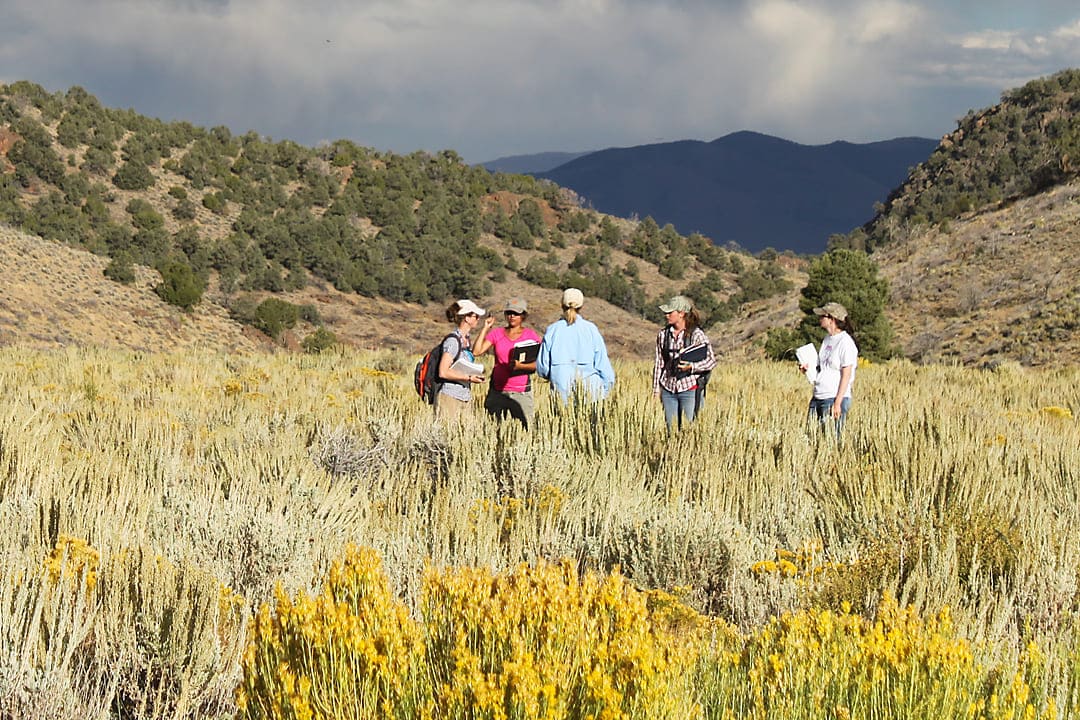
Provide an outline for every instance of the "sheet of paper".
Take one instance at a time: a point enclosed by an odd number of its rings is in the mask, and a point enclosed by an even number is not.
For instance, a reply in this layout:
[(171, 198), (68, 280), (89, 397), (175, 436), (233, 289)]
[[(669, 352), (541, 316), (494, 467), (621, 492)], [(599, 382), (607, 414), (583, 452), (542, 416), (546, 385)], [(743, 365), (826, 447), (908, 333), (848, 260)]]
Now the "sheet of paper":
[(796, 356), (799, 364), (807, 367), (805, 374), (808, 381), (812, 384), (815, 382), (817, 374), (818, 353), (813, 344), (808, 343), (796, 349)]

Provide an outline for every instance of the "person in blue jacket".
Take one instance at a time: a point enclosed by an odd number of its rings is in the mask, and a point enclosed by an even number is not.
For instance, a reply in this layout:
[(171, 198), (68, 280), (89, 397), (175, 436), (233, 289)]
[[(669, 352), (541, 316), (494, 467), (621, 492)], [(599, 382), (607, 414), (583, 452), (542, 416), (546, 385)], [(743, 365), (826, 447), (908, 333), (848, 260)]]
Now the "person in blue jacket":
[(580, 311), (584, 301), (583, 293), (577, 288), (568, 288), (562, 294), (563, 318), (547, 327), (537, 359), (537, 374), (551, 382), (563, 401), (567, 401), (576, 384), (580, 384), (591, 399), (603, 399), (615, 384), (615, 374), (608, 356), (605, 342), (595, 325), (581, 316)]

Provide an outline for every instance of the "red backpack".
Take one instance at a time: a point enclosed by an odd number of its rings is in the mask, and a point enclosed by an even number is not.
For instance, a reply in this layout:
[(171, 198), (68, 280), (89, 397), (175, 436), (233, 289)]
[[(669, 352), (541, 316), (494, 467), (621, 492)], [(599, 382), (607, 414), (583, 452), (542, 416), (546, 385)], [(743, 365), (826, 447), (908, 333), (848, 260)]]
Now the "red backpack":
[[(444, 337), (439, 343), (426, 353), (416, 365), (414, 371), (414, 389), (423, 401), (428, 404), (433, 404), (442, 384), (438, 376), (438, 371), (443, 351), (443, 345), (448, 338), (456, 336), (452, 333)], [(462, 351), (462, 344), (459, 340), (457, 353), (454, 358), (456, 362)]]

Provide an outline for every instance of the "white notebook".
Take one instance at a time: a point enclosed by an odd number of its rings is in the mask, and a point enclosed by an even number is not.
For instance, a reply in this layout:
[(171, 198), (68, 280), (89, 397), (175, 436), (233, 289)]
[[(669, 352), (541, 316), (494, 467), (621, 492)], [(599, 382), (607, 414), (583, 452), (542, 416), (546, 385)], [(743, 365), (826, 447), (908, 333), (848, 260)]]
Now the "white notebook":
[(463, 357), (459, 357), (451, 366), (451, 370), (467, 375), (483, 375), (485, 370), (484, 366), (480, 363), (475, 362)]
[(799, 364), (806, 366), (805, 376), (808, 381), (812, 384), (816, 381), (817, 371), (818, 354), (816, 349), (813, 344), (808, 343), (796, 349), (796, 356)]

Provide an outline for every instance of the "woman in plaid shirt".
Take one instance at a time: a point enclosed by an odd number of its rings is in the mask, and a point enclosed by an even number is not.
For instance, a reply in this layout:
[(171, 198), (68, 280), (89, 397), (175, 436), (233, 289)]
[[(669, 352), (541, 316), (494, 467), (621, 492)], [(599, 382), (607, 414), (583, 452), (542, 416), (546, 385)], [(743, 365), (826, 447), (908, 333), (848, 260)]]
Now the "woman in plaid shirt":
[(711, 343), (700, 326), (701, 316), (689, 298), (680, 295), (671, 298), (667, 303), (660, 305), (660, 309), (665, 313), (666, 325), (658, 334), (657, 338), (653, 379), (653, 394), (661, 400), (668, 429), (674, 424), (681, 430), (684, 416), (687, 423), (692, 422), (701, 407), (709, 372), (716, 366), (717, 362)]

